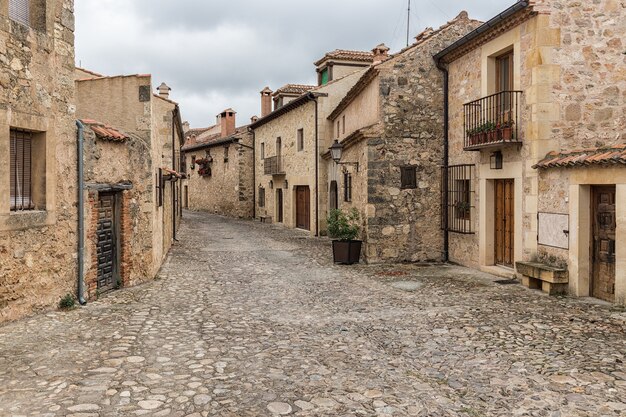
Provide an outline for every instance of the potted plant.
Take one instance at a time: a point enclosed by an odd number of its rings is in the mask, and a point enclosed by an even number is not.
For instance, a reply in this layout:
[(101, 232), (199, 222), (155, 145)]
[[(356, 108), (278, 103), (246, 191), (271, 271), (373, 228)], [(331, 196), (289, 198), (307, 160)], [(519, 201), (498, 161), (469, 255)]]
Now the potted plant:
[(498, 129), (499, 133), (500, 136), (503, 141), (509, 141), (513, 139), (513, 126), (514, 122), (512, 121), (507, 121), (498, 125)]
[(497, 140), (497, 135), (496, 124), (492, 122), (485, 122), (481, 127), (481, 128), (484, 133), (484, 137), (485, 143), (489, 143), (496, 142)]
[(334, 263), (349, 264), (350, 265), (359, 262), (362, 244), (361, 240), (355, 240), (360, 231), (360, 216), (359, 212), (356, 208), (352, 208), (348, 213), (338, 209), (331, 210), (328, 219), (328, 232), (330, 237), (336, 239), (332, 241)]
[(460, 200), (455, 203), (455, 208), (457, 212), (457, 218), (464, 219), (468, 218), (471, 209), (470, 202)]

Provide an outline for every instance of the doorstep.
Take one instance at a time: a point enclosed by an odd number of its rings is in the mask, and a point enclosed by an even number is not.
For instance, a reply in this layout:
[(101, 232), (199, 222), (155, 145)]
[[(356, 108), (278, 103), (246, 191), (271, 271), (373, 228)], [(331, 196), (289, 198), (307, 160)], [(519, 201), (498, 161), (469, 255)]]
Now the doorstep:
[(506, 267), (499, 265), (485, 265), (480, 267), (481, 271), (500, 277), (512, 280), (517, 278), (515, 270), (511, 268)]

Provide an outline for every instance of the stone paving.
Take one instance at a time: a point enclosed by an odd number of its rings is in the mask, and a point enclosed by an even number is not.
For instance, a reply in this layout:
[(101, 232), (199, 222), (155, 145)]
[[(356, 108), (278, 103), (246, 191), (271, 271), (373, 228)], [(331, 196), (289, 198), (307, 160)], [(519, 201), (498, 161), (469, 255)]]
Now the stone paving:
[(551, 416), (626, 416), (626, 312), (610, 305), (568, 298), (553, 298), (517, 285), (497, 285), (493, 276), (450, 265), (332, 266), (329, 241), (274, 226), (188, 212), (180, 238), (156, 281), (149, 284), (114, 292), (82, 308), (67, 312), (52, 312), (0, 327), (0, 415), (5, 416), (278, 416)]

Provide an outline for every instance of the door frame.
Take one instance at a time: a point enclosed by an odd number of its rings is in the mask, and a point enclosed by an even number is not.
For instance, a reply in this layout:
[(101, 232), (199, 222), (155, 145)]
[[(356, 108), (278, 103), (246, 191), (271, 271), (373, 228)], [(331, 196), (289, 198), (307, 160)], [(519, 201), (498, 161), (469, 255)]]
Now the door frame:
[[(311, 188), (307, 185), (298, 185), (294, 187), (294, 204), (295, 210), (293, 210), (294, 216), (294, 227), (302, 230), (311, 231)], [(308, 203), (308, 208), (304, 209), (307, 215), (308, 224), (308, 228), (299, 227), (298, 222), (298, 194), (299, 190), (306, 190), (308, 197), (307, 199)]]
[[(612, 189), (614, 195), (615, 215), (615, 238), (614, 243), (617, 243), (617, 187), (614, 185), (605, 185), (591, 185), (591, 192), (590, 218), (589, 247), (589, 263), (590, 267), (589, 286), (589, 295), (595, 298), (601, 299), (608, 302), (615, 302), (615, 290), (617, 282), (617, 273), (616, 262), (614, 262), (613, 281), (613, 300), (607, 300), (598, 296), (594, 290), (595, 276), (597, 266), (595, 260), (595, 231), (597, 220), (597, 208), (596, 199), (601, 190)], [(615, 252), (615, 257), (618, 255)]]
[[(494, 184), (494, 208), (493, 212), (494, 226), (494, 265), (511, 268), (515, 268), (515, 179), (511, 178), (497, 179), (493, 180)], [(501, 230), (502, 236), (499, 236), (497, 224), (499, 220), (505, 221), (507, 217), (510, 218), (513, 224), (509, 226), (509, 241), (511, 246), (509, 251), (510, 263), (507, 263), (506, 249), (507, 231), (505, 226)], [(502, 219), (498, 214), (498, 198), (502, 197)], [(502, 243), (502, 256), (503, 260), (499, 263), (498, 254), (498, 243)], [(498, 184), (502, 182), (502, 196), (498, 195)], [(509, 189), (511, 204), (507, 206), (507, 189)], [(507, 216), (507, 207), (509, 207), (509, 211)]]

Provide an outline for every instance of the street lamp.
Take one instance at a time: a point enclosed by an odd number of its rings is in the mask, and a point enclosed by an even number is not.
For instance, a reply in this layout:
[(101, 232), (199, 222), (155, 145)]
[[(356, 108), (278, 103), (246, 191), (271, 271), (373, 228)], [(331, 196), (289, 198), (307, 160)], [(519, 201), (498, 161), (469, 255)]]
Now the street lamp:
[(329, 148), (331, 155), (331, 157), (336, 164), (343, 165), (354, 165), (357, 173), (359, 170), (359, 162), (340, 162), (342, 155), (344, 146), (335, 138), (333, 145)]

